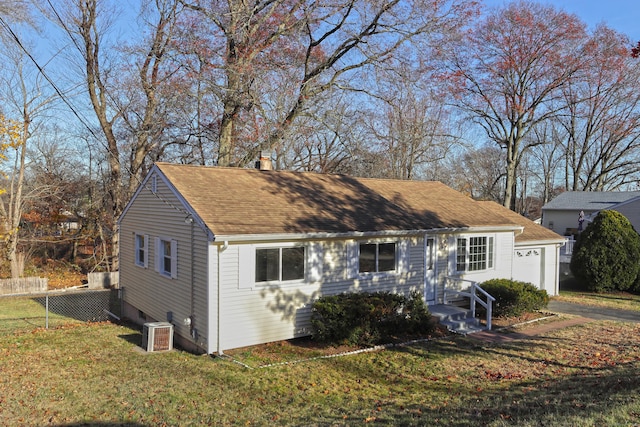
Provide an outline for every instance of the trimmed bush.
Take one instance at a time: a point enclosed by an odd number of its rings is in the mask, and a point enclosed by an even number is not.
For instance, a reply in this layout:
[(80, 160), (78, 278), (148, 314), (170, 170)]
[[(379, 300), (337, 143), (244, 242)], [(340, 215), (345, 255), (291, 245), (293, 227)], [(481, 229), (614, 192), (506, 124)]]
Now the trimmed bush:
[(413, 293), (408, 298), (402, 295), (386, 292), (374, 293), (347, 293), (322, 297), (313, 304), (311, 322), (313, 339), (323, 342), (337, 344), (346, 344), (365, 346), (388, 342), (398, 335), (423, 333), (427, 334), (435, 328), (427, 307), (419, 293)]
[(536, 311), (546, 307), (549, 301), (548, 295), (546, 291), (537, 289), (533, 284), (524, 282), (507, 279), (493, 279), (480, 284), (483, 289), (496, 299), (493, 305), (493, 315), (498, 317), (505, 316), (518, 316), (525, 312)]
[(618, 212), (610, 210), (604, 210), (599, 213), (580, 235), (575, 245), (570, 265), (571, 271), (576, 278), (585, 285), (586, 289), (595, 292), (609, 292), (619, 290), (628, 290), (633, 286), (640, 271), (640, 238), (627, 218)]

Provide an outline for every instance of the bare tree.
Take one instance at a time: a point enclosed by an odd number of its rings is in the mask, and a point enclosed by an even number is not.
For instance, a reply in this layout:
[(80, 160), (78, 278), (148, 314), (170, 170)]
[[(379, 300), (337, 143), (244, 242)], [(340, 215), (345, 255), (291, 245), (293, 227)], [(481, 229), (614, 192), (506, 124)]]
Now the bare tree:
[(529, 165), (530, 171), (537, 179), (542, 189), (541, 200), (542, 204), (549, 202), (556, 194), (556, 190), (559, 185), (558, 181), (562, 181), (562, 169), (564, 154), (564, 132), (557, 120), (551, 120), (536, 126), (530, 134), (528, 138), (534, 138), (536, 142), (534, 146), (527, 154), (530, 159)]
[(596, 29), (587, 46), (584, 56), (587, 60), (581, 73), (581, 78), (573, 80), (563, 88), (564, 101), (568, 107), (560, 119), (565, 132), (566, 188), (574, 191), (587, 190), (598, 191), (615, 189), (637, 180), (640, 169), (637, 163), (637, 157), (640, 152), (640, 94), (637, 90), (637, 83), (640, 78), (640, 71), (628, 54), (629, 38), (605, 26), (601, 26)]
[(354, 132), (355, 111), (340, 95), (324, 100), (328, 108), (320, 108), (316, 114), (310, 114), (300, 118), (294, 132), (287, 136), (277, 153), (276, 159), (278, 168), (283, 169), (313, 171), (321, 173), (343, 173), (350, 168), (350, 164), (355, 160), (351, 148), (351, 139)]
[(506, 207), (515, 208), (516, 171), (525, 151), (537, 142), (531, 140), (527, 143), (526, 136), (535, 126), (555, 116), (562, 106), (554, 102), (560, 94), (559, 89), (573, 77), (584, 61), (581, 50), (586, 36), (583, 23), (575, 16), (559, 11), (552, 7), (524, 1), (515, 1), (488, 14), (457, 47), (448, 51), (449, 80), (455, 84), (453, 88), (455, 103), (472, 117), (484, 130), (489, 138), (503, 148), (506, 162), (504, 203)]
[[(109, 269), (118, 270), (118, 238), (116, 218), (120, 215), (128, 198), (136, 188), (145, 172), (152, 152), (159, 152), (155, 158), (161, 157), (162, 150), (160, 137), (167, 126), (163, 109), (162, 94), (177, 94), (166, 87), (171, 85), (171, 77), (179, 65), (170, 61), (168, 52), (173, 41), (175, 24), (180, 10), (178, 1), (158, 0), (147, 4), (151, 9), (146, 11), (148, 35), (139, 45), (128, 44), (125, 49), (105, 40), (109, 25), (113, 23), (115, 13), (107, 3), (96, 0), (69, 0), (65, 19), (54, 9), (57, 23), (62, 26), (78, 48), (83, 61), (86, 92), (99, 124), (104, 141), (109, 171), (107, 190), (111, 205), (106, 209), (110, 214), (112, 257)], [(128, 61), (124, 61), (117, 56), (124, 51), (128, 56)], [(120, 69), (115, 68), (117, 64), (122, 65)]]
[(492, 200), (501, 203), (504, 192), (504, 156), (499, 147), (493, 144), (487, 144), (478, 147), (469, 147), (448, 158), (450, 173), (449, 179), (442, 179), (445, 183), (475, 199), (482, 200)]
[(14, 123), (19, 123), (19, 127), (10, 135), (12, 152), (9, 158), (12, 164), (5, 172), (6, 178), (5, 192), (0, 199), (0, 221), (5, 232), (4, 241), (4, 257), (10, 262), (11, 276), (15, 278), (21, 276), (24, 270), (25, 254), (19, 251), (19, 231), (26, 200), (29, 196), (25, 191), (25, 178), (28, 144), (31, 140), (38, 127), (38, 119), (57, 97), (49, 94), (43, 83), (41, 76), (30, 76), (25, 65), (26, 57), (23, 50), (23, 46), (14, 46), (6, 51), (4, 63), (12, 65), (12, 73), (4, 75), (1, 81), (2, 95), (5, 100), (7, 109), (13, 118)]
[[(439, 0), (431, 2), (390, 0), (379, 2), (348, 0), (337, 2), (307, 2), (299, 0), (260, 0), (250, 3), (233, 0), (228, 2), (202, 1), (196, 3), (184, 2), (193, 10), (207, 18), (215, 32), (209, 34), (207, 49), (215, 54), (213, 47), (223, 47), (222, 53), (211, 65), (221, 72), (214, 75), (211, 84), (219, 94), (222, 113), (219, 131), (218, 165), (244, 165), (253, 161), (260, 149), (277, 147), (297, 120), (306, 113), (318, 96), (331, 89), (360, 90), (353, 78), (388, 59), (403, 45), (418, 38), (432, 39), (440, 37), (462, 23), (469, 15), (469, 2)], [(257, 114), (265, 121), (258, 138), (243, 137), (244, 126), (241, 121), (253, 123), (245, 117)], [(287, 103), (276, 110), (271, 107), (270, 101), (275, 93), (287, 93)], [(243, 141), (255, 141), (251, 144), (242, 146)]]
[(427, 169), (431, 169), (444, 160), (458, 140), (450, 129), (450, 112), (442, 101), (428, 73), (406, 64), (400, 64), (378, 74), (377, 82), (379, 97), (369, 110), (368, 128), (376, 149), (381, 151), (385, 160), (381, 167), (386, 169), (386, 176), (390, 178), (410, 180), (419, 177), (424, 178)]

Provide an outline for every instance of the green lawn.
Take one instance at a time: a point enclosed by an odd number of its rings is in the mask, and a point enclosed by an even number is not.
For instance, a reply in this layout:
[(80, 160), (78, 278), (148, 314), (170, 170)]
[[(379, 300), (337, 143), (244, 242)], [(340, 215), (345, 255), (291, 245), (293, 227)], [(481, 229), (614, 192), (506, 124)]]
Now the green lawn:
[(604, 293), (584, 292), (574, 278), (570, 278), (560, 283), (560, 295), (553, 298), (559, 301), (571, 302), (583, 304), (607, 307), (619, 309), (640, 311), (640, 295), (636, 293), (622, 292)]
[[(140, 426), (237, 425), (338, 425), (565, 426), (640, 425), (640, 382), (636, 380), (640, 365), (640, 325), (596, 322), (543, 335), (535, 339), (482, 347), (469, 338), (444, 339), (368, 353), (250, 369), (230, 359), (195, 355), (180, 351), (146, 354), (140, 348), (141, 334), (135, 329), (108, 323), (72, 324), (56, 329), (13, 332), (0, 328), (0, 425), (26, 425), (30, 426), (105, 423)], [(282, 343), (269, 346), (269, 351), (282, 352), (282, 358), (317, 356), (318, 350)], [(266, 349), (248, 348), (233, 353), (242, 361), (255, 361)]]
[(50, 311), (48, 318), (46, 312), (46, 303), (44, 297), (2, 297), (0, 300), (0, 333), (16, 331), (30, 331), (36, 328), (44, 328), (48, 322), (50, 327), (54, 327), (67, 324), (71, 322), (78, 322)]

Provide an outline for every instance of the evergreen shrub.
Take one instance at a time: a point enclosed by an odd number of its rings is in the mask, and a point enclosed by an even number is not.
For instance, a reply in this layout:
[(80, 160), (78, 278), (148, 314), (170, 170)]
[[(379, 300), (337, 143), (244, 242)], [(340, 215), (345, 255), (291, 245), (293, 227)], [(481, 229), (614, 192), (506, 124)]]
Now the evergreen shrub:
[(311, 322), (313, 339), (332, 344), (347, 344), (365, 346), (388, 342), (400, 335), (427, 334), (434, 330), (434, 325), (427, 307), (419, 293), (412, 293), (410, 297), (388, 292), (376, 292), (374, 293), (346, 293), (322, 297), (313, 304)]
[(496, 299), (493, 305), (493, 315), (498, 317), (507, 316), (518, 316), (525, 312), (536, 311), (546, 307), (549, 301), (547, 291), (536, 288), (533, 284), (524, 282), (507, 279), (492, 279), (480, 284), (483, 289)]
[(599, 213), (580, 235), (575, 244), (571, 261), (570, 268), (573, 274), (588, 290), (596, 292), (609, 292), (619, 290), (627, 290), (633, 287), (640, 271), (640, 238), (628, 219), (618, 212), (610, 210), (604, 210)]

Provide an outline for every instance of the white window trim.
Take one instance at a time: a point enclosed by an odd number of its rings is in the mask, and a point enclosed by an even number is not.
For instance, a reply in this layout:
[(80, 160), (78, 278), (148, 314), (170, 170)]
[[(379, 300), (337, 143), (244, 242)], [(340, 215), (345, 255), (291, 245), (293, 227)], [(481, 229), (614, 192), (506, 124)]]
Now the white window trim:
[[(155, 269), (161, 276), (173, 279), (176, 279), (178, 276), (178, 266), (177, 259), (178, 255), (177, 248), (177, 240), (162, 236), (155, 237)], [(162, 266), (164, 265), (163, 261), (162, 242), (170, 242), (170, 252), (171, 271), (170, 273), (163, 270)]]
[[(309, 242), (305, 243), (291, 242), (282, 242), (280, 243), (274, 243), (252, 244), (240, 245), (238, 250), (239, 262), (239, 266), (238, 289), (262, 288), (275, 285), (283, 287), (292, 287), (320, 282), (323, 274), (324, 254), (322, 242)], [(302, 279), (282, 281), (270, 281), (256, 282), (255, 272), (256, 266), (256, 251), (260, 249), (292, 248), (295, 247), (303, 247), (305, 251), (304, 275)]]
[[(409, 243), (407, 239), (368, 239), (364, 240), (357, 240), (348, 244), (346, 252), (347, 260), (346, 264), (347, 278), (353, 279), (358, 278), (367, 279), (400, 275), (408, 272), (410, 260), (408, 247)], [(372, 272), (360, 272), (359, 264), (360, 258), (360, 244), (380, 244), (395, 243), (395, 270)]]
[[(149, 235), (140, 233), (134, 233), (134, 249), (135, 253), (134, 258), (134, 264), (139, 267), (144, 268), (148, 268), (149, 262), (148, 264), (149, 252)], [(139, 242), (138, 236), (144, 238), (144, 247), (140, 248), (138, 242)], [(138, 259), (140, 249), (142, 249), (143, 253), (143, 260)]]
[[(480, 273), (488, 271), (495, 270), (496, 244), (496, 236), (493, 234), (465, 234), (463, 235), (458, 235), (454, 236), (454, 241), (453, 246), (455, 250), (452, 256), (453, 272), (458, 275)], [(486, 249), (487, 258), (486, 263), (487, 267), (485, 269), (471, 270), (469, 269), (470, 263), (470, 256), (469, 243), (471, 238), (481, 238), (483, 237), (487, 238)], [(463, 239), (465, 240), (465, 264), (463, 270), (458, 270), (457, 266), (458, 264), (458, 240)]]

